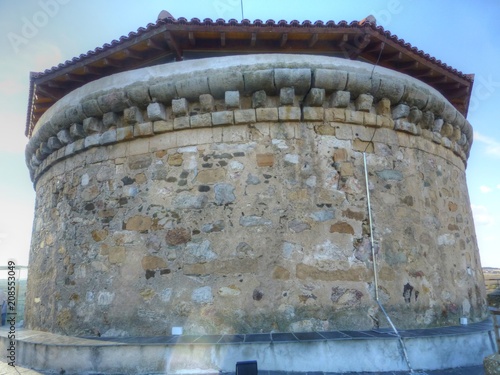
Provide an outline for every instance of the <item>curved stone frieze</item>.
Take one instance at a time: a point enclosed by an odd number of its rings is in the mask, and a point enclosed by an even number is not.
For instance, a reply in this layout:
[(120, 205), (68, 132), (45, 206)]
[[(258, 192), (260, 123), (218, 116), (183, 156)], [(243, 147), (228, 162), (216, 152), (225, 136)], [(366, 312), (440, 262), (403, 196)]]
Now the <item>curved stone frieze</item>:
[[(211, 59), (188, 61), (181, 64), (167, 64), (116, 74), (85, 85), (64, 97), (46, 112), (38, 122), (26, 150), (27, 162), (33, 175), (37, 175), (54, 162), (69, 155), (73, 150), (77, 152), (85, 148), (122, 141), (119, 137), (114, 141), (114, 130), (121, 127), (134, 126), (146, 128), (155, 121), (166, 121), (172, 123), (179, 117), (184, 117), (173, 130), (185, 127), (218, 126), (218, 120), (212, 121), (206, 115), (201, 123), (198, 117), (201, 113), (214, 113), (214, 117), (231, 116), (228, 111), (248, 109), (247, 116), (257, 108), (267, 108), (285, 105), (300, 107), (301, 113), (308, 104), (306, 94), (312, 89), (325, 90), (322, 98), (315, 97), (312, 107), (320, 107), (325, 109), (342, 108), (359, 113), (344, 120), (348, 123), (388, 127), (426, 137), (449, 148), (466, 161), (472, 142), (472, 128), (468, 121), (436, 90), (413, 78), (381, 67), (374, 68), (370, 65), (362, 62), (316, 56), (282, 55), (251, 55), (245, 56), (218, 58), (216, 63)], [(280, 90), (288, 87), (293, 88), (296, 100), (287, 104), (271, 98), (280, 94)], [(45, 159), (66, 145), (88, 137), (80, 146), (61, 152), (44, 164)], [(211, 107), (203, 106), (200, 102), (200, 95), (211, 95), (213, 101), (223, 101)], [(226, 93), (236, 91), (241, 97), (234, 104), (224, 102)], [(371, 95), (371, 106), (364, 102), (362, 109), (355, 101), (360, 95)], [(385, 118), (369, 117), (366, 121), (361, 119), (360, 111)], [(153, 127), (150, 133), (144, 135), (139, 129), (130, 137), (155, 135)], [(312, 121), (328, 121), (330, 118), (317, 114)], [(156, 132), (160, 132), (171, 125), (158, 124)], [(186, 102), (184, 112), (178, 105), (183, 98)], [(161, 106), (161, 115), (155, 115), (157, 106)], [(122, 117), (134, 111), (138, 113), (128, 118)], [(344, 95), (341, 101), (339, 91)], [(227, 123), (237, 123), (235, 119)], [(244, 100), (256, 97), (261, 99)], [(392, 110), (384, 112), (389, 106)], [(377, 106), (383, 98), (383, 104)]]

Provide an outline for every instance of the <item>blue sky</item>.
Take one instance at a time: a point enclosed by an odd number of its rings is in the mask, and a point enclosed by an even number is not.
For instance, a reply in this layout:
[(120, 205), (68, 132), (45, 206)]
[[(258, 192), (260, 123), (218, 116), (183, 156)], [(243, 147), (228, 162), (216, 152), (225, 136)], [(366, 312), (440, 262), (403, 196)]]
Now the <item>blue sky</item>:
[[(28, 94), (29, 72), (44, 70), (93, 49), (154, 22), (162, 9), (168, 10), (175, 17), (225, 19), (241, 19), (240, 0), (187, 0), (183, 1), (135, 0), (0, 0), (0, 267), (11, 257), (20, 265), (27, 265), (34, 207), (34, 192), (24, 161), (24, 148), (27, 141), (24, 134)], [(382, 27), (422, 50), (463, 72), (476, 74), (468, 118), (475, 131), (475, 138), (467, 169), (469, 191), (483, 266), (500, 267), (500, 130), (497, 112), (500, 108), (500, 43), (498, 29), (500, 2), (496, 0), (469, 1), (443, 0), (438, 1), (380, 0), (371, 1), (303, 0), (243, 0), (244, 17), (249, 19), (300, 20), (345, 21), (360, 20), (372, 13)]]

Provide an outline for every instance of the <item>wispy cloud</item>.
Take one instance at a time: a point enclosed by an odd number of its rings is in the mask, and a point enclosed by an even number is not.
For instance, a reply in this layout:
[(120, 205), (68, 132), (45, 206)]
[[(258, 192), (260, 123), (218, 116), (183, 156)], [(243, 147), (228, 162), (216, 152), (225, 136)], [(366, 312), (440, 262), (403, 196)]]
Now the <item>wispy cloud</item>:
[(471, 204), (472, 211), (473, 213), (474, 221), (476, 225), (490, 225), (494, 223), (495, 221), (493, 215), (489, 212), (487, 207), (485, 206)]
[(493, 189), (491, 187), (482, 185), (481, 187), (480, 185), (480, 191), (483, 193), (488, 193), (492, 191)]
[(500, 142), (493, 138), (483, 135), (475, 130), (474, 135), (474, 141), (476, 141), (482, 143), (485, 147), (485, 152), (490, 155), (498, 157), (500, 157)]

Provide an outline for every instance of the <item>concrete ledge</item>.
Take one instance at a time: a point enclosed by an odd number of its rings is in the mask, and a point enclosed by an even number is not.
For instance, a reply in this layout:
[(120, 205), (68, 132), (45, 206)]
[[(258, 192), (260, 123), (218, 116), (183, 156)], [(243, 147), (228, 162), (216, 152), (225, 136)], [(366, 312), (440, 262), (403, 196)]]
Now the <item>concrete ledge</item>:
[[(343, 331), (296, 333), (278, 333), (235, 335), (92, 338), (71, 337), (29, 330), (17, 330), (16, 335), (16, 364), (42, 371), (63, 371), (67, 374), (97, 373), (104, 374), (191, 374), (233, 372), (237, 361), (257, 360), (260, 371), (313, 372), (364, 372), (407, 371), (408, 367), (402, 356), (399, 342), (391, 331), (384, 329), (375, 331)], [(490, 335), (492, 327), (489, 321), (467, 325), (434, 329), (401, 331), (413, 369), (432, 370), (481, 365), (484, 358), (492, 354), (495, 349)], [(0, 332), (0, 351), (6, 353), (9, 343), (7, 337), (8, 331), (4, 329)]]

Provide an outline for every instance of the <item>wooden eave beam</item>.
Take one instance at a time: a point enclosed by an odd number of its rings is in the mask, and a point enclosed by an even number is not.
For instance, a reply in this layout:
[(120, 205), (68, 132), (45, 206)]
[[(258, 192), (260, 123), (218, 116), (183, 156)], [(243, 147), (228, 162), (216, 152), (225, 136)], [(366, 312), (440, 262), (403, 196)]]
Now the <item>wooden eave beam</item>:
[(308, 47), (310, 48), (315, 47), (313, 46), (317, 43), (319, 36), (318, 38), (318, 33), (314, 33), (311, 37), (308, 42)]
[(183, 55), (181, 50), (176, 40), (170, 31), (166, 30), (163, 34), (168, 46), (170, 49), (175, 55), (177, 61), (181, 61), (183, 57), (182, 58)]
[(288, 38), (288, 33), (284, 33), (281, 35), (280, 46), (282, 48), (286, 45)]
[(250, 45), (251, 47), (255, 47), (257, 38), (257, 34), (256, 32), (252, 32), (251, 35), (251, 40)]
[(64, 94), (64, 91), (62, 90), (57, 89), (48, 87), (44, 85), (36, 85), (35, 90), (36, 91), (48, 97), (53, 99), (55, 101), (59, 100)]
[(194, 36), (194, 32), (193, 31), (189, 31), (188, 34), (188, 38), (191, 46), (195, 46), (196, 44), (196, 40)]
[(220, 34), (220, 38), (221, 46), (224, 47), (226, 46), (226, 34), (225, 32), (221, 32)]

